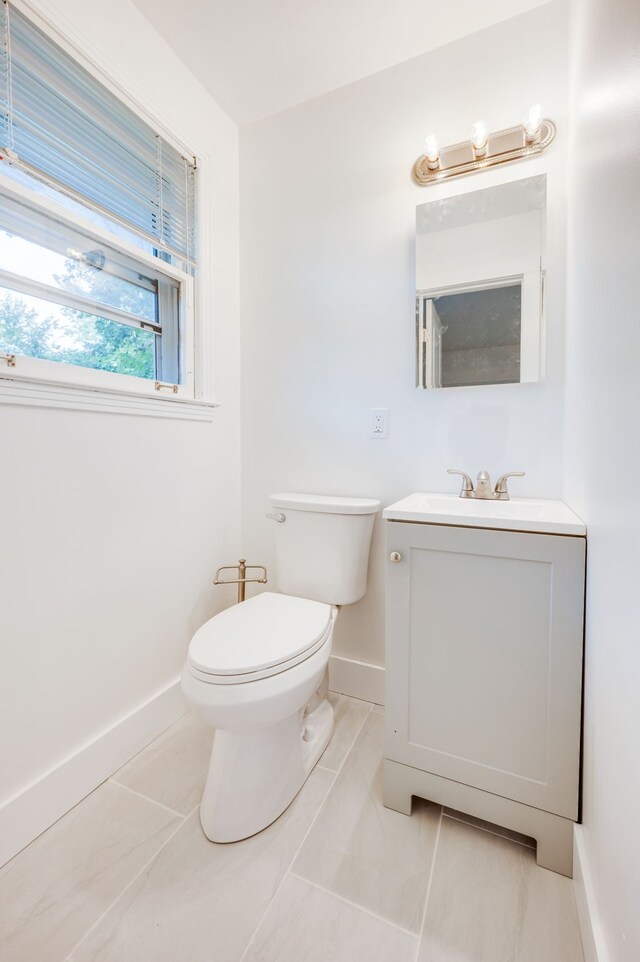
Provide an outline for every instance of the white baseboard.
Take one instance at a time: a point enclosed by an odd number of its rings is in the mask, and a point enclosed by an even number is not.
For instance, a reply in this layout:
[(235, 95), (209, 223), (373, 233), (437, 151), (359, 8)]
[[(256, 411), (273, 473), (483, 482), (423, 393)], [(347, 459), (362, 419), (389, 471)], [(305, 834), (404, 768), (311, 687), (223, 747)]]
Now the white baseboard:
[(585, 962), (609, 962), (609, 954), (606, 946), (597, 908), (590, 867), (584, 842), (584, 831), (581, 825), (576, 825), (574, 829), (574, 890), (581, 933)]
[(67, 812), (188, 710), (178, 680), (176, 680), (78, 750), (0, 805), (0, 867)]
[(378, 704), (383, 705), (385, 697), (385, 669), (379, 666), (354, 660), (333, 654), (329, 660), (329, 688), (333, 691)]

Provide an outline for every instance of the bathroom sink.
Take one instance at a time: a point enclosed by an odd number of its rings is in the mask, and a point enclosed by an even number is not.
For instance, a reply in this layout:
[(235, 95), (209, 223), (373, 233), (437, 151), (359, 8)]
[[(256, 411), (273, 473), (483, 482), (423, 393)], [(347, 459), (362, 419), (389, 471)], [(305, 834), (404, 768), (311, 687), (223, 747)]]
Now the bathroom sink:
[(452, 494), (416, 492), (384, 509), (383, 518), (390, 520), (500, 529), (556, 534), (584, 536), (586, 532), (586, 524), (563, 502), (558, 500), (513, 498), (507, 501), (464, 499)]

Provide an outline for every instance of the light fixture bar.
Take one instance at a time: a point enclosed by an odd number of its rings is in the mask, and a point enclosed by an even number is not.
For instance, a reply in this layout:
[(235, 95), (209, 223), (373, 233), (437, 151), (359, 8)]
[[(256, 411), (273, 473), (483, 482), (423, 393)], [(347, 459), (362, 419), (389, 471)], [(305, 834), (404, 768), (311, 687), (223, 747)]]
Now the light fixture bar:
[(542, 153), (554, 140), (556, 133), (555, 125), (551, 120), (538, 118), (536, 108), (532, 108), (525, 124), (495, 132), (487, 133), (481, 122), (475, 123), (472, 139), (439, 149), (437, 166), (425, 153), (418, 158), (412, 168), (412, 178), (417, 185), (424, 186), (440, 182), (446, 179), (472, 173), (498, 165), (509, 163)]

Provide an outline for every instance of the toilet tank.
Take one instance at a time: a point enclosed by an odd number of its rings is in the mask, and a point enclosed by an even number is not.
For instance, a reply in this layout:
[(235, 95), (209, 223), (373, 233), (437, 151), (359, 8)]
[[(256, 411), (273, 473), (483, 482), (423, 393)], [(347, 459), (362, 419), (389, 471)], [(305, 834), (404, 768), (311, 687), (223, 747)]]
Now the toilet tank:
[(285, 519), (280, 523), (275, 523), (277, 575), (278, 590), (283, 593), (336, 605), (347, 605), (356, 603), (366, 592), (368, 561), (374, 518), (380, 507), (380, 501), (371, 499), (288, 493), (270, 495), (273, 513)]

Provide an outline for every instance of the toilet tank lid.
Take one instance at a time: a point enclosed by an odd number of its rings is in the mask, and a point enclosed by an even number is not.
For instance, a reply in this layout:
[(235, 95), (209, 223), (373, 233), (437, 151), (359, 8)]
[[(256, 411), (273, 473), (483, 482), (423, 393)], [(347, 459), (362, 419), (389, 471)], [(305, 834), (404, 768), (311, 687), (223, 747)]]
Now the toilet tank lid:
[(374, 499), (346, 497), (297, 493), (279, 493), (270, 495), (270, 501), (273, 507), (292, 510), (338, 514), (374, 514), (378, 512), (381, 506), (381, 501)]

